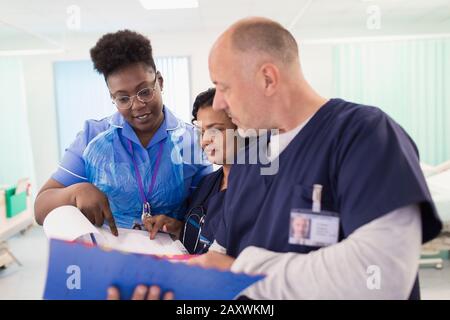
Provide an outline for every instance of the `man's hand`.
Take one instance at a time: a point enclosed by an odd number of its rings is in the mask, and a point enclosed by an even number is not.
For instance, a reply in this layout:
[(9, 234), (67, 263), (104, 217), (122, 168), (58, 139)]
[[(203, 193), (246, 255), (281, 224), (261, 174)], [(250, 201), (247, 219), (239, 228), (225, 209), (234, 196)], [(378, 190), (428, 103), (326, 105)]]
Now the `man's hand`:
[[(134, 300), (161, 300), (161, 289), (157, 286), (152, 286), (148, 287), (144, 285), (140, 285), (136, 287), (131, 299)], [(115, 287), (109, 287), (107, 293), (107, 300), (120, 300), (120, 294), (119, 290)], [(167, 292), (162, 296), (163, 300), (173, 300), (175, 295), (171, 292)]]
[(227, 270), (231, 269), (231, 267), (235, 260), (233, 257), (213, 251), (208, 251), (207, 253), (191, 259), (186, 262), (190, 265), (195, 265), (206, 268), (213, 268), (221, 270)]
[(150, 239), (154, 239), (158, 231), (162, 230), (163, 231), (169, 233), (173, 235), (178, 239), (183, 226), (183, 222), (173, 218), (167, 216), (163, 214), (157, 215), (145, 218), (143, 222), (145, 227), (150, 233)]
[(73, 202), (76, 207), (86, 216), (91, 223), (99, 227), (102, 226), (105, 220), (107, 221), (113, 235), (118, 236), (118, 232), (115, 221), (109, 206), (109, 202), (105, 194), (98, 189), (97, 187), (90, 183), (77, 183), (77, 184), (70, 186), (72, 192)]

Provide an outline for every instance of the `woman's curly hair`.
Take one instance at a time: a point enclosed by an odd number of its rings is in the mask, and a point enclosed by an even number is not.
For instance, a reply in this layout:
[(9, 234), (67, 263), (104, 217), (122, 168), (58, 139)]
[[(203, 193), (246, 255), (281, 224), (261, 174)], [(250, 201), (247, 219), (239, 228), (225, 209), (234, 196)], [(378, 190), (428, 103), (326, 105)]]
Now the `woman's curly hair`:
[(128, 30), (121, 30), (114, 33), (109, 33), (104, 35), (99, 39), (94, 47), (90, 51), (91, 58), (95, 69), (106, 78), (111, 74), (121, 69), (122, 68), (135, 63), (142, 63), (149, 67), (151, 67), (156, 71), (155, 63), (153, 58), (151, 42), (148, 38), (136, 32)]

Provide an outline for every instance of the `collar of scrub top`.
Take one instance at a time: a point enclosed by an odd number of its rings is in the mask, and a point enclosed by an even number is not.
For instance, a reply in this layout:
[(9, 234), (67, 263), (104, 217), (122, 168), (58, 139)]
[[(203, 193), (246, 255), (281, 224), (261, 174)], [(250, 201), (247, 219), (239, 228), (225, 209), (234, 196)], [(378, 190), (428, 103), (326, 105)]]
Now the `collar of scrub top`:
[[(254, 154), (258, 154), (259, 155), (257, 160), (259, 164), (263, 163), (267, 163), (262, 166), (268, 166), (267, 162), (268, 162), (267, 150), (272, 137), (271, 130), (268, 130), (266, 133), (259, 136), (249, 138), (248, 143), (245, 147), (239, 150), (238, 151), (235, 157), (236, 160), (240, 154), (241, 158), (243, 156), (241, 153), (245, 154), (246, 153), (250, 153), (254, 152)], [(266, 138), (265, 144), (260, 145), (259, 142), (262, 138)]]
[[(164, 119), (161, 125), (158, 129), (147, 147), (147, 149), (158, 143), (167, 137), (167, 131), (177, 130), (180, 126), (180, 122), (172, 113), (169, 109), (163, 106)], [(110, 119), (110, 124), (115, 127), (122, 128), (122, 135), (126, 138), (135, 143), (139, 145), (141, 144), (136, 134), (132, 128), (119, 112), (116, 112)]]

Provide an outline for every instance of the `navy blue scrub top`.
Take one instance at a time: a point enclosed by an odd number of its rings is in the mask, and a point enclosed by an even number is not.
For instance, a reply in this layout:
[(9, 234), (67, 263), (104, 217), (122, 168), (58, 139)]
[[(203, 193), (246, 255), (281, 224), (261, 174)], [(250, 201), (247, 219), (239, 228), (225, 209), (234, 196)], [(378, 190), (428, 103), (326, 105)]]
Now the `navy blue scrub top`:
[[(228, 182), (228, 187), (221, 222), (216, 233), (216, 239), (219, 244), (227, 249), (228, 254), (236, 258), (247, 246), (255, 246), (278, 252), (290, 252), (307, 253), (319, 248), (288, 243), (291, 208), (302, 208), (311, 209), (313, 184), (322, 184), (322, 210), (335, 211), (340, 217), (340, 242), (358, 228), (392, 211), (411, 204), (418, 204), (421, 210), (423, 243), (434, 238), (442, 228), (442, 224), (438, 217), (419, 164), (418, 151), (413, 141), (401, 127), (378, 108), (360, 105), (339, 99), (332, 99), (321, 107), (280, 155), (278, 173), (274, 175), (260, 175), (263, 164), (233, 165)], [(419, 288), (417, 279), (410, 298), (419, 298)], [(256, 147), (255, 140), (245, 152)]]
[[(189, 224), (186, 228), (186, 233), (184, 236), (184, 244), (186, 248), (192, 254), (197, 254), (206, 252), (209, 247), (215, 239), (216, 230), (221, 220), (221, 215), (223, 211), (223, 202), (226, 194), (226, 190), (220, 191), (223, 175), (223, 169), (221, 168), (216, 171), (209, 174), (203, 178), (188, 200), (188, 210), (186, 214), (186, 219), (185, 223)], [(205, 215), (204, 222), (200, 230), (197, 217), (189, 219), (190, 213)], [(198, 236), (199, 238), (197, 248), (194, 249)], [(184, 229), (181, 238), (183, 239)]]

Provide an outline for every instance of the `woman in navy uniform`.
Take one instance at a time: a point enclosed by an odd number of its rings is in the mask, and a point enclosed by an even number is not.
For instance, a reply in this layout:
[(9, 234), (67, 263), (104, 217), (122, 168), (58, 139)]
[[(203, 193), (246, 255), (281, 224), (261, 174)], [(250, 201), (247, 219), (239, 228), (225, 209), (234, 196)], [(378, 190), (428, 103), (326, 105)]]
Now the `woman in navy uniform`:
[[(230, 160), (234, 160), (239, 143), (236, 132), (237, 128), (225, 112), (213, 110), (212, 105), (216, 89), (212, 88), (198, 95), (193, 105), (193, 122), (200, 131), (201, 137), (201, 146), (210, 162), (216, 165), (222, 165), (219, 169), (205, 176), (201, 181), (188, 200), (188, 206), (184, 225), (180, 227), (172, 222), (170, 217), (162, 216), (145, 219), (144, 223), (152, 235), (161, 229), (175, 235), (179, 238), (190, 253), (205, 253), (215, 238), (215, 232), (220, 221), (224, 199), (227, 188), (227, 183), (231, 165)], [(227, 130), (232, 133), (233, 142), (227, 144)]]

